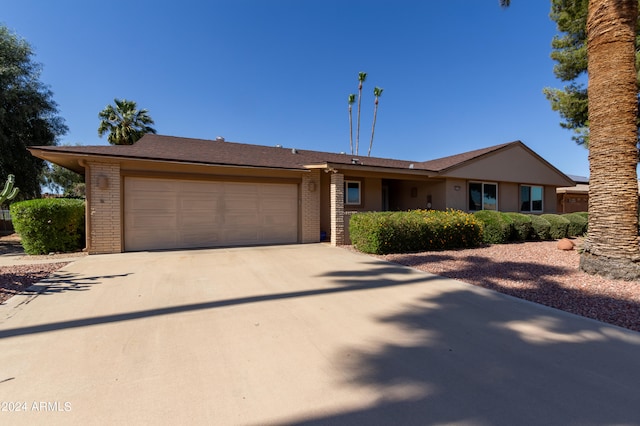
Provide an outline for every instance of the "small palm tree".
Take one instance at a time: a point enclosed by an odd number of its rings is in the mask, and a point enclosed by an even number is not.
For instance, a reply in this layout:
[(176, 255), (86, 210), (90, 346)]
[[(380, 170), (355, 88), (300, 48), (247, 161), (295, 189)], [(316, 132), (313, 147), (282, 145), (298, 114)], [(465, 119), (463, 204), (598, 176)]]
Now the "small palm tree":
[(353, 144), (352, 113), (352, 106), (355, 101), (356, 94), (349, 94), (348, 99), (349, 122), (350, 130), (350, 152), (353, 156)]
[(372, 126), (371, 137), (367, 156), (370, 156), (374, 137), (375, 126), (376, 124), (377, 114), (379, 99), (383, 91), (383, 89), (375, 86), (374, 91), (375, 100), (374, 103), (374, 112), (372, 124)]
[(358, 93), (358, 102), (357, 119), (356, 142), (356, 147), (355, 154), (358, 155), (359, 149), (359, 144), (360, 122), (361, 99), (363, 84), (366, 79), (368, 73), (364, 72), (359, 72), (358, 77), (359, 82)]
[(109, 105), (102, 111), (98, 115), (101, 120), (101, 122), (97, 132), (101, 138), (105, 133), (109, 133), (108, 138), (109, 143), (113, 145), (132, 145), (143, 136), (148, 133), (156, 133), (155, 129), (149, 126), (155, 123), (148, 114), (148, 110), (144, 109), (138, 110), (136, 102), (123, 99), (114, 99), (115, 106)]

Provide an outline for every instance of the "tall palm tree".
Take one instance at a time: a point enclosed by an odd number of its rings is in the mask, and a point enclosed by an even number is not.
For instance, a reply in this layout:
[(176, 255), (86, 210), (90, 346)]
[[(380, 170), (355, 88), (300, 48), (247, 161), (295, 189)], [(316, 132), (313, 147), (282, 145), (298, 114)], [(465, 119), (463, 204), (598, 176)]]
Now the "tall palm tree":
[[(636, 168), (638, 159), (637, 94), (635, 59), (635, 38), (638, 15), (638, 0), (589, 0), (587, 22), (588, 92), (588, 117), (590, 125), (589, 156), (590, 171), (589, 188), (589, 218), (588, 231), (580, 261), (580, 268), (585, 271), (615, 278), (640, 279), (640, 251), (638, 235), (638, 185)], [(501, 6), (508, 7), (510, 0), (500, 0)]]
[(363, 84), (367, 76), (367, 72), (359, 72), (358, 77), (359, 82), (358, 91), (358, 102), (357, 119), (356, 142), (356, 148), (355, 152), (357, 156), (359, 152), (359, 144), (360, 122), (361, 99)]
[(108, 140), (111, 145), (132, 145), (143, 136), (148, 133), (156, 133), (155, 129), (149, 126), (155, 123), (148, 114), (148, 110), (144, 109), (137, 109), (136, 102), (123, 99), (114, 99), (115, 106), (109, 105), (102, 111), (98, 115), (101, 121), (98, 131), (99, 136), (101, 137), (108, 132)]
[(370, 156), (372, 147), (376, 122), (379, 99), (383, 91), (383, 89), (378, 87), (374, 87), (374, 94), (375, 98), (374, 105), (374, 113), (373, 117), (372, 126), (371, 137), (368, 152), (368, 156)]
[(350, 130), (350, 152), (352, 156), (353, 154), (353, 144), (352, 113), (352, 106), (355, 101), (356, 94), (349, 94), (348, 99), (349, 122)]
[(638, 237), (638, 185), (636, 168), (638, 158), (637, 141), (637, 92), (635, 62), (635, 39), (638, 14), (638, 0), (590, 0), (587, 19), (588, 91), (588, 114), (590, 126), (589, 157), (590, 168), (589, 191), (589, 229), (580, 263), (581, 270), (620, 278), (635, 279), (640, 278), (640, 251)]

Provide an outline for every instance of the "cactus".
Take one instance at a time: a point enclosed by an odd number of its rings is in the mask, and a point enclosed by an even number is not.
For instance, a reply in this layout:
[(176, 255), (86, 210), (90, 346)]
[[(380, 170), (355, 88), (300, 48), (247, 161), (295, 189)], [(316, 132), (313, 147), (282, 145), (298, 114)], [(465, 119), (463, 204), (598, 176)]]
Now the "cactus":
[(15, 180), (15, 176), (13, 174), (9, 174), (4, 186), (4, 188), (0, 194), (0, 204), (3, 204), (5, 201), (14, 199), (19, 192), (19, 188), (14, 187)]

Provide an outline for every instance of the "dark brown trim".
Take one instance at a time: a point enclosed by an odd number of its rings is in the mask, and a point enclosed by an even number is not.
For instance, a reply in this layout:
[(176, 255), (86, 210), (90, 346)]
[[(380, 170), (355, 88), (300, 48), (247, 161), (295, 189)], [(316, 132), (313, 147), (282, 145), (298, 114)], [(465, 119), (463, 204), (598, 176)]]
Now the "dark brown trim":
[(166, 172), (134, 171), (121, 170), (121, 174), (122, 178), (131, 177), (158, 179), (189, 180), (219, 182), (239, 182), (262, 183), (300, 184), (303, 180), (300, 178), (261, 177), (251, 176), (238, 176), (215, 174), (207, 175), (192, 173)]

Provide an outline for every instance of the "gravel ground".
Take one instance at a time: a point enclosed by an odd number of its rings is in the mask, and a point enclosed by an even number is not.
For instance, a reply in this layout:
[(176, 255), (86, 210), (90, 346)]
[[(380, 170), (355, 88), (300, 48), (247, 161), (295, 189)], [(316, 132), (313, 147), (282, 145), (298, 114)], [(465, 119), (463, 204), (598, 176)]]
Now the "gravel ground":
[(65, 258), (85, 255), (85, 253), (77, 253), (55, 254), (40, 256), (32, 256), (26, 255), (20, 243), (20, 238), (15, 234), (0, 237), (0, 256), (6, 256), (16, 262), (29, 261), (31, 264), (19, 264), (4, 266), (0, 266), (0, 303), (4, 302), (11, 297), (17, 294), (28, 292), (28, 288), (39, 281), (46, 278), (53, 272), (68, 264), (70, 262), (38, 263), (38, 261), (45, 260), (51, 261), (57, 258)]
[(395, 263), (412, 267), (427, 272), (451, 278), (586, 317), (591, 318), (640, 332), (640, 282), (613, 280), (587, 274), (578, 270), (579, 254), (577, 250), (567, 251), (557, 250), (557, 241), (546, 241), (499, 245), (493, 245), (481, 248), (449, 251), (385, 255), (376, 257)]
[(39, 281), (48, 277), (53, 272), (68, 264), (68, 262), (61, 262), (59, 263), (33, 264), (23, 265), (16, 265), (0, 267), (0, 303), (2, 303), (14, 295), (29, 292), (28, 288)]

